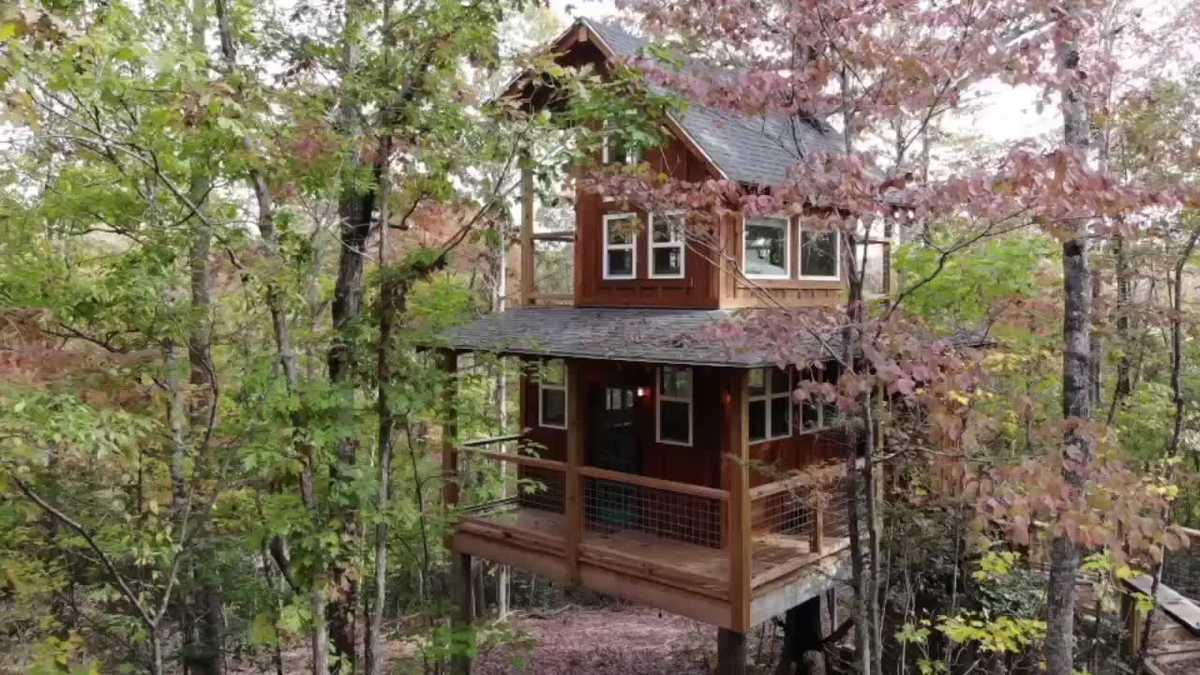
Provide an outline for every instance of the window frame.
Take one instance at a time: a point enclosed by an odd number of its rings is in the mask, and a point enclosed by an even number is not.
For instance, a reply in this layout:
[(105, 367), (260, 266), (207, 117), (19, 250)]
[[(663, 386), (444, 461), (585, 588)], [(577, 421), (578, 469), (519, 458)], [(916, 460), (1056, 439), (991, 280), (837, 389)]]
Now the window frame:
[[(797, 406), (799, 414), (799, 421), (797, 427), (797, 435), (817, 434), (837, 427), (826, 419), (825, 412), (830, 405), (823, 400), (815, 399), (811, 396), (806, 400), (800, 402)], [(816, 411), (818, 421), (817, 426), (809, 428), (804, 427), (803, 406), (812, 405)]]
[[(694, 424), (695, 370), (689, 366), (668, 366), (660, 366), (656, 369), (655, 404), (655, 421), (656, 431), (655, 438), (657, 443), (685, 447), (692, 447), (695, 439)], [(662, 434), (662, 405), (664, 401), (687, 404), (688, 416), (687, 430), (688, 434), (687, 442), (680, 441), (675, 439), (663, 439)], [(688, 375), (688, 397), (667, 396), (664, 392), (663, 383), (663, 374), (668, 367), (686, 371)]]
[[(749, 388), (749, 379), (747, 379), (747, 409), (754, 403), (760, 401), (764, 403), (764, 438), (752, 438), (747, 419), (747, 437), (750, 444), (762, 443), (793, 437), (793, 403), (791, 399), (794, 386), (794, 375), (791, 369), (784, 369), (787, 375), (788, 381), (786, 388), (783, 392), (775, 392), (772, 388), (772, 371), (778, 368), (769, 366), (753, 370), (762, 371), (764, 380), (763, 393), (759, 395), (751, 395)], [(786, 432), (780, 435), (772, 435), (772, 402), (777, 399), (786, 397), (788, 403)], [(746, 377), (751, 377), (749, 372)]]
[[(666, 242), (654, 242), (654, 222), (656, 217), (670, 218), (675, 217), (684, 218), (686, 214), (682, 211), (669, 211), (661, 213), (652, 212), (648, 214), (647, 239), (648, 249), (647, 253), (648, 275), (650, 279), (682, 279), (686, 277), (686, 265), (687, 249), (685, 228), (686, 222), (681, 225), (680, 239)], [(678, 248), (680, 255), (679, 273), (675, 274), (656, 274), (654, 267), (655, 263), (654, 254), (656, 249), (670, 249)]]
[[(601, 165), (617, 164), (610, 157), (610, 141), (611, 133), (605, 132), (602, 137), (601, 152)], [(640, 152), (632, 147), (625, 148), (625, 156), (619, 164), (632, 165), (640, 163)]]
[[(636, 223), (639, 216), (634, 212), (607, 213), (602, 216), (602, 280), (625, 281), (638, 279), (638, 258), (637, 253), (639, 232), (635, 230), (631, 241), (626, 244), (611, 244), (609, 240), (609, 226), (612, 221), (631, 219)], [(613, 276), (610, 271), (609, 252), (615, 250), (630, 251), (632, 259), (631, 266), (631, 273), (627, 276)]]
[[(568, 383), (569, 373), (564, 359), (540, 359), (540, 369), (538, 375), (538, 426), (544, 428), (566, 430), (569, 425), (569, 398)], [(544, 417), (545, 405), (544, 393), (547, 391), (561, 391), (563, 396), (563, 423), (559, 425), (546, 422)], [(547, 384), (541, 372), (554, 360), (562, 364), (562, 384)]]
[[(753, 218), (743, 216), (742, 221), (741, 250), (741, 270), (747, 279), (770, 280), (789, 280), (793, 278), (792, 262), (794, 245), (792, 235), (793, 219), (785, 216), (760, 216)], [(747, 265), (748, 253), (747, 238), (751, 221), (781, 221), (784, 225), (784, 267), (785, 271), (782, 275), (776, 274), (753, 274), (749, 272)]]
[(842, 238), (840, 231), (832, 230), (828, 232), (819, 232), (810, 230), (810, 233), (819, 234), (833, 234), (835, 245), (834, 257), (835, 265), (835, 274), (831, 276), (817, 275), (805, 275), (803, 268), (803, 238), (805, 230), (802, 226), (798, 228), (797, 245), (797, 266), (798, 278), (802, 280), (825, 281), (841, 281), (841, 268)]

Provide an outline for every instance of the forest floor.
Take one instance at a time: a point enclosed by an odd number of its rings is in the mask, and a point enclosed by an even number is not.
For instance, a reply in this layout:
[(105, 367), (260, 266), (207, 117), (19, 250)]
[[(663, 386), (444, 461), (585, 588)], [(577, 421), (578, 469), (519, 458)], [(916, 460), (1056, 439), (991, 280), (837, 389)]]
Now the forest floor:
[(564, 673), (586, 673), (598, 675), (658, 675), (664, 673), (679, 675), (706, 675), (712, 672), (715, 662), (716, 629), (703, 623), (653, 610), (632, 607), (582, 608), (572, 606), (560, 611), (544, 614), (530, 613), (514, 615), (512, 627), (529, 638), (528, 648), (502, 646), (477, 658), (473, 672), (479, 675), (505, 675), (509, 673), (525, 673), (531, 675), (556, 675)]

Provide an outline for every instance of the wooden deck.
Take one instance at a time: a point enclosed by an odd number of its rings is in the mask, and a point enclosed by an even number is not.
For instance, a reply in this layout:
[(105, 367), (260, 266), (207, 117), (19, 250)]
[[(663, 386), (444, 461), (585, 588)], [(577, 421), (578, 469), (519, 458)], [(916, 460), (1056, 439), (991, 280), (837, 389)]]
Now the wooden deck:
[[(578, 546), (582, 586), (719, 625), (729, 622), (729, 551), (652, 535), (638, 530), (586, 528)], [(562, 514), (519, 506), (504, 512), (470, 516), (458, 523), (454, 550), (511, 565), (565, 582), (569, 581), (565, 563), (566, 519)], [(849, 545), (846, 538), (828, 538), (821, 553), (812, 552), (807, 538), (760, 533), (752, 537), (752, 617), (761, 620), (774, 614), (773, 608), (798, 596), (829, 587)]]

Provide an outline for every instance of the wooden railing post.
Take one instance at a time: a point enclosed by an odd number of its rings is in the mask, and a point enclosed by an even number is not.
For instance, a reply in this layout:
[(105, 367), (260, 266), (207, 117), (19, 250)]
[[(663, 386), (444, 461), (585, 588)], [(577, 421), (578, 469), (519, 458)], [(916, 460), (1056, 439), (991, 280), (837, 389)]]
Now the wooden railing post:
[(723, 394), (723, 415), (725, 422), (725, 467), (729, 489), (728, 523), (729, 527), (728, 545), (729, 561), (729, 596), (731, 607), (731, 629), (743, 633), (750, 628), (750, 606), (752, 598), (751, 579), (752, 569), (751, 512), (748, 437), (748, 398), (746, 387), (748, 380), (746, 370), (727, 370), (725, 390)]
[(441, 350), (441, 368), (447, 379), (443, 393), (442, 408), (442, 458), (443, 480), (442, 494), (444, 511), (448, 513), (457, 505), (459, 500), (457, 431), (457, 412), (456, 405), (457, 383), (457, 353), (451, 350)]
[(583, 463), (584, 415), (585, 403), (583, 394), (582, 375), (579, 361), (565, 360), (565, 372), (567, 392), (566, 410), (567, 434), (564, 514), (566, 521), (565, 553), (569, 579), (576, 584), (580, 583), (579, 562), (579, 551), (584, 529), (584, 503), (582, 478), (579, 469)]

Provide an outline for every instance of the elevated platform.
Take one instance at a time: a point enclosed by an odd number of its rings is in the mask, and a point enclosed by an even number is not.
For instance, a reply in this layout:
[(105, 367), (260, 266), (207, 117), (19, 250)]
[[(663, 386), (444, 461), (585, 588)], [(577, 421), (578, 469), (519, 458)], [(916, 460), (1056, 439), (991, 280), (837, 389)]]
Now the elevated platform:
[[(728, 549), (700, 545), (628, 528), (596, 528), (584, 530), (579, 542), (578, 581), (583, 587), (727, 628), (734, 626), (730, 588), (730, 554)], [(763, 532), (752, 536), (750, 618), (752, 626), (822, 593), (846, 574), (848, 539), (839, 536), (826, 539), (819, 551), (812, 550), (810, 539)], [(572, 582), (571, 565), (567, 558), (567, 524), (565, 515), (536, 508), (516, 506), (502, 511), (468, 516), (459, 521), (452, 543), (452, 550), (537, 573), (564, 584)]]

